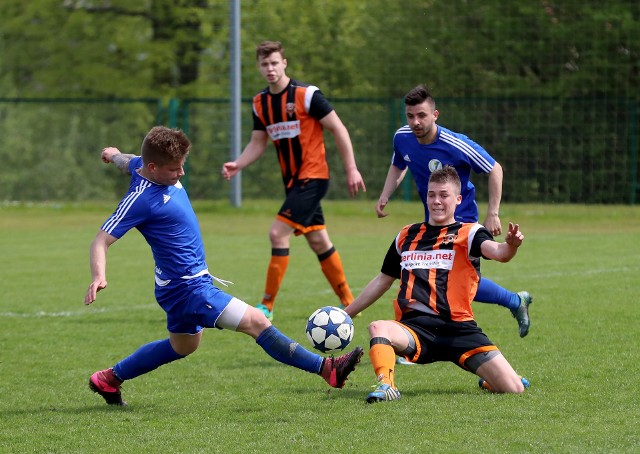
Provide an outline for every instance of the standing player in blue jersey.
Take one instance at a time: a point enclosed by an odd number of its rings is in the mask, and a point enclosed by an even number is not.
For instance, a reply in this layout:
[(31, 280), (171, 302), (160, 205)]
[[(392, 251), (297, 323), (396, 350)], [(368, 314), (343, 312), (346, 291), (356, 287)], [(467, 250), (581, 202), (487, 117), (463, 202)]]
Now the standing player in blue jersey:
[(305, 349), (276, 329), (261, 311), (217, 288), (207, 266), (199, 224), (188, 197), (179, 179), (184, 175), (183, 167), (191, 146), (190, 141), (182, 131), (157, 126), (151, 129), (143, 141), (141, 155), (123, 154), (117, 149), (110, 147), (102, 150), (102, 160), (106, 163), (113, 163), (124, 173), (131, 175), (130, 188), (114, 212), (103, 224), (90, 248), (90, 266), (92, 279), (84, 299), (86, 306), (94, 302), (98, 292), (107, 287), (106, 270), (107, 249), (133, 227), (138, 229), (151, 247), (155, 263), (155, 295), (157, 301), (167, 314), (168, 337), (145, 345), (110, 368), (96, 372), (90, 377), (89, 387), (112, 405), (126, 405), (121, 396), (121, 383), (191, 354), (198, 348), (204, 328), (230, 329), (250, 335), (265, 352), (278, 361), (321, 376), (333, 387), (341, 388), (359, 361), (363, 351), (359, 346), (351, 352), (336, 358), (324, 358)]
[[(489, 196), (487, 214), (482, 224), (495, 236), (500, 235), (502, 230), (499, 212), (502, 190), (503, 171), (499, 163), (479, 145), (464, 135), (449, 130), (436, 124), (439, 113), (436, 109), (435, 100), (424, 85), (419, 85), (408, 92), (405, 96), (405, 112), (408, 124), (397, 130), (394, 137), (394, 152), (383, 190), (376, 206), (376, 211), (379, 218), (387, 216), (384, 210), (391, 196), (403, 179), (408, 168), (410, 169), (425, 209), (425, 222), (430, 218), (427, 206), (427, 191), (429, 178), (432, 172), (446, 165), (453, 166), (458, 172), (462, 185), (462, 201), (455, 211), (455, 220), (459, 222), (478, 222), (479, 216), (475, 195), (475, 188), (470, 179), (471, 171), (488, 174), (488, 188)], [(530, 323), (528, 308), (532, 301), (530, 294), (524, 290), (517, 293), (507, 290), (483, 276), (481, 280), (474, 301), (496, 304), (509, 308), (518, 322), (520, 338), (528, 334)]]

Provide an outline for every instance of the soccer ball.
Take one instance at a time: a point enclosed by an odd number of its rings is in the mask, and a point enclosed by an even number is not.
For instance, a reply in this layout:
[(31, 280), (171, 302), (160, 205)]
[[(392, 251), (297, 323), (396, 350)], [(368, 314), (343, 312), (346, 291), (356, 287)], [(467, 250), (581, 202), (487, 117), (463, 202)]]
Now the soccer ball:
[(343, 310), (339, 308), (330, 306), (326, 306), (316, 310), (308, 319), (306, 327), (306, 333), (309, 340), (314, 348), (324, 353), (329, 353), (342, 350), (351, 342), (354, 332), (354, 327), (351, 317)]

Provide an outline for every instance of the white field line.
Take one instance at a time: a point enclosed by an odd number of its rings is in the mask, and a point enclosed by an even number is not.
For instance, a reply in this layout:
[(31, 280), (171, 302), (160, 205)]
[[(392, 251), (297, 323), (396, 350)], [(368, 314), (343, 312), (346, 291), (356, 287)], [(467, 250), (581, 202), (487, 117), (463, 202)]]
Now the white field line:
[[(84, 310), (51, 312), (39, 311), (32, 313), (4, 312), (0, 312), (0, 317), (13, 318), (31, 318), (54, 317), (70, 317), (91, 315), (100, 313), (117, 312), (148, 309), (153, 307), (158, 308), (160, 307), (154, 303), (143, 304), (143, 305), (112, 307), (107, 308), (103, 307), (91, 307)], [(619, 267), (617, 268), (606, 268), (568, 271), (568, 270), (553, 272), (527, 274), (527, 278), (539, 279), (556, 278), (560, 277), (593, 275), (604, 274), (637, 272), (639, 267)], [(321, 297), (330, 297), (334, 294), (330, 288), (326, 288), (316, 293)], [(352, 288), (352, 292), (356, 295), (360, 294), (361, 289), (357, 288)], [(491, 278), (505, 278), (498, 275), (492, 274)], [(288, 296), (295, 296), (295, 293)], [(310, 293), (305, 292), (306, 296)]]
[(95, 314), (113, 312), (118, 312), (154, 308), (159, 308), (158, 304), (143, 304), (145, 305), (140, 305), (112, 308), (97, 308), (91, 307), (84, 310), (70, 311), (63, 311), (53, 312), (39, 311), (32, 313), (6, 312), (0, 312), (0, 317), (13, 318), (33, 318), (56, 317), (71, 317), (91, 315)]

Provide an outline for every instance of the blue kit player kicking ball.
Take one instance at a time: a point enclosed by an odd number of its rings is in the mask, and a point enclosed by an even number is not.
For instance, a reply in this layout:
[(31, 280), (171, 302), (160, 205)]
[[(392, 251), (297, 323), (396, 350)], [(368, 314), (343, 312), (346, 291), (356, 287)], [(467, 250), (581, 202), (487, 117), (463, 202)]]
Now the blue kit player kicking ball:
[(261, 311), (217, 288), (206, 264), (203, 243), (197, 219), (185, 190), (179, 180), (184, 174), (183, 166), (191, 147), (190, 141), (182, 131), (156, 126), (149, 131), (142, 144), (141, 155), (123, 154), (117, 149), (109, 147), (102, 150), (102, 160), (106, 163), (114, 163), (123, 173), (131, 175), (130, 187), (114, 213), (105, 221), (90, 247), (90, 266), (92, 279), (84, 299), (86, 306), (96, 301), (97, 293), (107, 287), (106, 270), (107, 249), (133, 227), (138, 229), (151, 247), (155, 263), (155, 295), (157, 301), (167, 314), (168, 337), (145, 345), (110, 368), (96, 372), (90, 377), (89, 387), (111, 405), (126, 405), (121, 396), (121, 383), (191, 354), (198, 348), (204, 328), (229, 329), (250, 335), (263, 350), (277, 361), (321, 376), (331, 387), (342, 388), (364, 352), (361, 347), (336, 358), (324, 358), (305, 349), (276, 329)]

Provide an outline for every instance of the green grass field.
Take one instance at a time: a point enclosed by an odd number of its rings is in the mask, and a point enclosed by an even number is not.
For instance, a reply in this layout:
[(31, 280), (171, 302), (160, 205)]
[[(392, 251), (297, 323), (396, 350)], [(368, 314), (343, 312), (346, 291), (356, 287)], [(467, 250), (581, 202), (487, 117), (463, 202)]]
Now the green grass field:
[[(553, 453), (640, 452), (639, 332), (640, 207), (503, 205), (502, 222), (518, 221), (527, 238), (517, 257), (508, 264), (483, 262), (483, 274), (512, 290), (528, 289), (535, 298), (531, 307), (532, 327), (528, 337), (519, 339), (515, 320), (507, 310), (496, 305), (474, 304), (477, 321), (518, 372), (528, 378), (533, 386), (522, 396), (481, 393), (475, 377), (446, 362), (425, 366), (399, 366), (395, 378), (403, 397), (400, 401), (368, 406), (363, 400), (375, 381), (367, 353), (343, 390), (330, 390), (321, 378), (275, 363), (246, 335), (208, 329), (196, 354), (124, 384), (123, 393), (130, 407), (110, 408), (86, 387), (90, 373), (110, 366), (146, 342), (166, 337), (164, 313), (153, 299), (153, 265), (149, 248), (137, 232), (131, 232), (108, 251), (108, 287), (89, 308), (81, 303), (90, 279), (87, 250), (97, 230), (116, 205), (108, 203), (88, 206), (0, 206), (0, 452), (69, 453), (112, 452), (203, 453), (412, 452), (463, 453), (520, 452)], [(270, 248), (267, 231), (279, 202), (246, 202), (241, 209), (230, 208), (226, 202), (195, 204), (206, 245), (211, 272), (234, 283), (229, 292), (253, 305), (260, 300)], [(388, 207), (391, 216), (378, 221), (371, 202), (325, 202), (328, 229), (342, 257), (352, 290), (357, 294), (378, 271), (389, 242), (403, 225), (420, 219), (423, 210), (419, 204), (395, 202)], [(306, 346), (305, 319), (316, 307), (337, 303), (304, 239), (293, 240), (290, 266), (276, 304), (274, 325)], [(355, 343), (368, 349), (367, 324), (373, 320), (392, 317), (392, 291), (355, 321)]]

